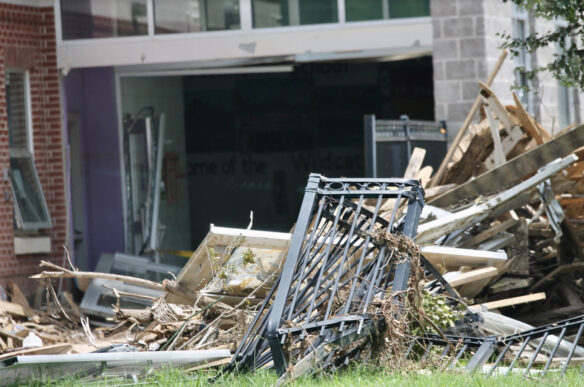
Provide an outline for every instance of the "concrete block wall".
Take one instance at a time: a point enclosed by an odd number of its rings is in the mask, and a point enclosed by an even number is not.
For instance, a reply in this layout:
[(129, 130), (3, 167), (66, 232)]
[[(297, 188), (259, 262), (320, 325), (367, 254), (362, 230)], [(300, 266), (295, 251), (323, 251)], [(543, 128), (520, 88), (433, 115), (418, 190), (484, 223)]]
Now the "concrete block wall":
[(25, 279), (30, 275), (39, 271), (39, 259), (48, 259), (61, 264), (64, 256), (62, 246), (66, 239), (67, 216), (62, 123), (58, 73), (57, 64), (53, 7), (32, 7), (0, 3), (0, 171), (9, 168), (9, 147), (6, 106), (5, 72), (6, 68), (17, 68), (29, 70), (31, 98), (32, 132), (34, 147), (34, 158), (53, 224), (52, 229), (40, 230), (43, 234), (51, 237), (52, 254), (14, 255), (14, 244), (13, 204), (11, 199), (5, 200), (5, 194), (10, 192), (10, 182), (0, 178), (0, 257), (0, 285), (6, 289), (7, 282), (12, 279), (28, 293), (33, 292), (36, 282)]
[[(497, 61), (501, 51), (498, 47), (501, 39), (496, 36), (496, 32), (512, 29), (510, 5), (499, 0), (431, 0), (431, 12), (433, 27), (433, 52), (435, 111), (437, 119), (445, 118), (448, 122), (448, 142), (453, 140), (461, 126), (478, 94), (477, 80), (485, 81)], [(508, 90), (513, 81), (512, 62), (507, 60), (493, 84), (494, 91), (506, 102), (513, 100)]]
[[(437, 119), (445, 118), (448, 122), (448, 140), (452, 142), (468, 113), (478, 93), (477, 80), (485, 82), (500, 56), (502, 40), (496, 33), (513, 33), (513, 11), (511, 2), (504, 2), (500, 0), (431, 0), (431, 12), (433, 28), (433, 50), (435, 113)], [(559, 89), (557, 80), (548, 73), (541, 73), (534, 86), (531, 111), (545, 128), (556, 133), (561, 129), (558, 120), (559, 109), (558, 98)], [(512, 87), (515, 81), (514, 68), (517, 64), (515, 58), (509, 55), (491, 87), (504, 104), (513, 104)], [(533, 56), (532, 67), (546, 65), (553, 57), (556, 47), (541, 49)], [(577, 95), (572, 106), (572, 123), (581, 120), (583, 116), (584, 101), (582, 94), (572, 90)], [(530, 18), (532, 30), (544, 32), (554, 28), (554, 21)]]

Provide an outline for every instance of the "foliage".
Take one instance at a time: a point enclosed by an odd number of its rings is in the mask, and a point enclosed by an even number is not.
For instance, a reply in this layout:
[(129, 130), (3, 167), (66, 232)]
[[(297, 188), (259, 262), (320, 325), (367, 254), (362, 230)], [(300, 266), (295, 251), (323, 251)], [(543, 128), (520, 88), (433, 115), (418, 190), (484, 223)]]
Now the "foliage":
[(454, 326), (456, 320), (460, 320), (463, 316), (462, 312), (451, 306), (443, 295), (430, 293), (426, 290), (424, 290), (422, 300), (422, 312), (426, 318), (416, 320), (412, 330), (412, 333), (417, 336), (423, 335), (425, 333), (435, 331), (434, 326), (435, 326), (442, 330)]
[(524, 49), (531, 53), (541, 48), (552, 47), (556, 53), (552, 62), (529, 71), (522, 66), (517, 69), (526, 74), (527, 78), (533, 79), (538, 72), (547, 70), (564, 85), (569, 87), (576, 86), (584, 91), (584, 1), (580, 0), (503, 0), (504, 2), (511, 1), (526, 10), (532, 12), (535, 16), (551, 20), (558, 20), (557, 27), (553, 30), (530, 34), (524, 39), (514, 38), (509, 34), (505, 33), (499, 34), (505, 39), (503, 46), (509, 49), (512, 54), (516, 56)]

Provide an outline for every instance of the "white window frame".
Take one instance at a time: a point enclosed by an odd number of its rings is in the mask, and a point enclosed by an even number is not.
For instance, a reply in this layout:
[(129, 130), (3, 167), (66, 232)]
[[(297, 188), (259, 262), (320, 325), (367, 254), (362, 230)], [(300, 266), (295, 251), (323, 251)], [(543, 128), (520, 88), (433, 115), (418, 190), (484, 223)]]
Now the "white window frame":
[(10, 172), (10, 181), (16, 227), (22, 230), (35, 230), (53, 227), (48, 208), (34, 160), (34, 151), (32, 127), (31, 95), (30, 88), (30, 76), (29, 71), (23, 69), (11, 68), (6, 68), (5, 73), (5, 78), (8, 78), (9, 74), (22, 74), (24, 77), (24, 102), (25, 106), (26, 134), (27, 140), (25, 149), (9, 147), (9, 152), (10, 160), (15, 159), (27, 159), (33, 171), (33, 184), (37, 187), (37, 191), (40, 195), (39, 199), (45, 220), (37, 222), (25, 222), (22, 217), (13, 182), (13, 174)]
[[(574, 88), (563, 86), (559, 80), (557, 81), (558, 95), (557, 114), (558, 130), (561, 130), (575, 121), (574, 96)], [(564, 20), (555, 20), (555, 27), (561, 27), (567, 24)], [(556, 54), (562, 54), (562, 49), (558, 43), (556, 43)], [(567, 41), (568, 45), (574, 44), (572, 41)], [(565, 105), (561, 105), (562, 101)], [(566, 123), (561, 121), (566, 120)]]
[[(527, 10), (520, 8), (514, 3), (512, 5), (512, 34), (513, 38), (520, 38), (517, 35), (517, 28), (518, 22), (523, 22), (524, 30), (524, 36), (527, 37), (530, 32), (529, 14)], [(534, 97), (533, 92), (531, 89), (527, 91), (527, 104), (526, 109), (530, 114), (534, 115)], [(525, 66), (526, 71), (532, 71), (531, 58), (531, 54), (525, 49)], [(514, 70), (515, 83), (519, 84), (519, 70)], [(523, 65), (516, 56), (515, 61), (515, 66)], [(529, 79), (527, 81), (527, 87), (531, 87)]]

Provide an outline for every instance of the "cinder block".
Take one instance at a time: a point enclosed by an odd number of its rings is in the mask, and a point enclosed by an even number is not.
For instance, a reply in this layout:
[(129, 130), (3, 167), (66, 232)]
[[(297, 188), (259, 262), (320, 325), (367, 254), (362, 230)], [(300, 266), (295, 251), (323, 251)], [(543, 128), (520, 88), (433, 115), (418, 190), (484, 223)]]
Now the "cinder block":
[(458, 5), (459, 15), (463, 16), (480, 15), (484, 13), (483, 6), (484, 1), (478, 0), (458, 0)]
[(445, 74), (447, 80), (468, 79), (476, 79), (476, 65), (474, 60), (468, 59), (469, 60), (449, 61), (446, 62), (446, 69)]
[(472, 37), (474, 34), (474, 22), (472, 18), (468, 17), (464, 18), (454, 18), (443, 20), (443, 35), (445, 38), (456, 37)]
[(485, 43), (485, 39), (481, 37), (480, 38), (476, 38), (460, 39), (460, 58), (468, 58), (472, 57), (476, 58), (479, 57), (486, 57)]
[(455, 39), (439, 39), (434, 41), (433, 46), (433, 55), (438, 59), (451, 59), (459, 57), (458, 53), (457, 40)]
[(461, 100), (461, 85), (459, 81), (444, 81), (442, 82), (436, 82), (434, 88), (435, 102), (457, 102)]
[(432, 18), (438, 17), (442, 17), (446, 16), (451, 17), (457, 15), (457, 6), (456, 1), (450, 0), (430, 0), (430, 13)]

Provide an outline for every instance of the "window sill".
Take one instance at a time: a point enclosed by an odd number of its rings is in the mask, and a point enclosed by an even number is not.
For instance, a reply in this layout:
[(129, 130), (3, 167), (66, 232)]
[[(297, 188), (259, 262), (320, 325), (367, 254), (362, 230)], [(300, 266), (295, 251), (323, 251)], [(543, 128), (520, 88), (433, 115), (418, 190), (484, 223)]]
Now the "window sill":
[(50, 237), (46, 236), (36, 237), (22, 237), (14, 236), (14, 250), (16, 255), (34, 254), (47, 253), (51, 253), (51, 242)]

